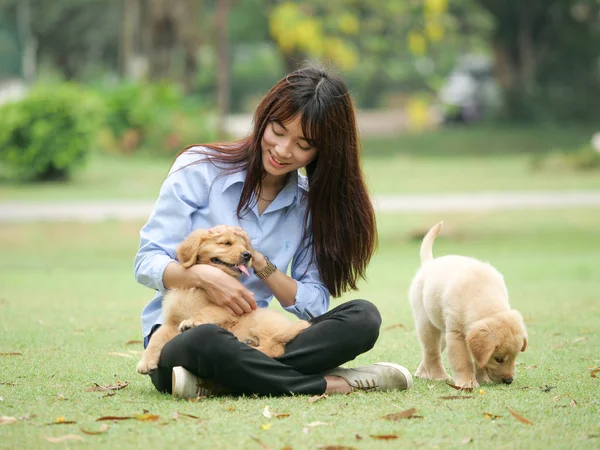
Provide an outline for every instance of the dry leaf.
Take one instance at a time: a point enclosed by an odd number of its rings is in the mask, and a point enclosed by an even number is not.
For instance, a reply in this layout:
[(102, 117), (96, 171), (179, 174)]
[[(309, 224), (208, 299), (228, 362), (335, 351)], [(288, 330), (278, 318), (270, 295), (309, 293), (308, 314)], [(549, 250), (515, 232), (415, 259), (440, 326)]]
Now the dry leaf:
[(129, 416), (106, 416), (96, 419), (96, 421), (116, 421), (129, 420), (134, 418), (130, 416)]
[(304, 426), (308, 427), (325, 426), (330, 424), (324, 422), (318, 421), (314, 421), (316, 422), (312, 422)]
[(251, 437), (251, 439), (252, 439), (259, 444), (262, 449), (266, 450), (270, 450), (270, 447), (269, 447), (262, 442), (262, 441), (255, 437)]
[(7, 382), (0, 382), (0, 385), (2, 385), (15, 386), (15, 383)]
[(510, 413), (518, 420), (525, 424), (532, 425), (533, 425), (533, 422), (525, 418), (509, 408), (507, 408)]
[(590, 376), (594, 378), (598, 378), (597, 374), (600, 373), (600, 368), (596, 368), (592, 370), (591, 369)]
[(374, 439), (385, 440), (391, 440), (396, 439), (399, 437), (396, 435), (390, 434), (392, 435), (369, 435), (370, 437)]
[(415, 416), (416, 408), (412, 408), (398, 413), (394, 413), (388, 414), (382, 417), (383, 419), (387, 420), (396, 421), (400, 419), (421, 418), (423, 417), (421, 416)]
[(266, 430), (265, 431), (270, 429), (272, 425), (271, 423), (265, 423), (267, 424), (262, 424), (261, 427), (262, 430)]
[(96, 431), (86, 430), (82, 428), (79, 429), (84, 433), (88, 435), (96, 435), (101, 434), (109, 430), (110, 428), (108, 425), (104, 424)]
[(397, 324), (391, 325), (385, 328), (384, 331), (386, 331), (397, 328), (402, 328), (406, 329), (406, 328), (403, 324), (399, 323)]
[(113, 391), (122, 389), (128, 386), (130, 384), (127, 382), (122, 382), (118, 381), (116, 385), (114, 385), (102, 386), (94, 382), (94, 386), (90, 388), (86, 389), (86, 392), (101, 391)]
[(439, 397), (440, 399), (447, 400), (453, 400), (466, 399), (470, 399), (474, 397), (470, 396), (452, 395), (454, 396), (443, 396)]
[(480, 389), (479, 391), (480, 395), (486, 395), (486, 391), (484, 389)]
[(46, 437), (45, 439), (53, 443), (58, 443), (70, 440), (85, 441), (83, 437), (79, 436), (80, 435), (68, 434), (70, 435), (66, 435), (58, 437)]
[(577, 403), (575, 399), (572, 399), (570, 403), (571, 408), (572, 407), (576, 407), (577, 405)]
[(266, 418), (271, 418), (272, 416), (271, 412), (269, 410), (269, 405), (265, 406), (262, 412), (262, 415)]
[(4, 416), (0, 416), (0, 424), (12, 424), (16, 422), (18, 420), (14, 417)]
[(460, 443), (461, 445), (465, 445), (470, 443), (473, 442), (473, 438), (469, 437), (465, 437), (467, 438), (462, 439)]
[(4, 353), (0, 353), (0, 356), (22, 356), (22, 353), (18, 352), (2, 352)]
[(546, 393), (551, 391), (553, 389), (557, 387), (555, 386), (544, 385), (546, 386), (543, 388), (540, 387), (541, 390)]
[(462, 388), (453, 384), (447, 383), (447, 385), (455, 389), (461, 391), (465, 391), (470, 392), (474, 389), (472, 388)]
[(57, 418), (55, 422), (48, 423), (47, 425), (51, 425), (66, 424), (74, 424), (77, 422), (73, 421), (69, 421), (65, 419), (65, 418), (61, 416), (62, 417)]
[(322, 394), (320, 395), (315, 395), (309, 398), (308, 400), (310, 403), (314, 403), (318, 401), (323, 399), (327, 399), (328, 395), (326, 394)]
[(199, 417), (197, 416), (192, 415), (184, 413), (181, 413), (177, 411), (173, 413), (172, 417), (174, 420), (178, 420), (180, 416), (181, 417), (186, 417), (194, 419), (199, 419)]
[(582, 337), (580, 337), (575, 339), (571, 341), (571, 343), (575, 343), (583, 341), (588, 340), (588, 337), (584, 336)]
[(143, 341), (141, 340), (130, 340), (126, 342), (125, 345), (143, 345)]
[(495, 420), (502, 417), (502, 416), (489, 413), (484, 412), (483, 414), (485, 419), (490, 420)]
[(291, 416), (291, 414), (287, 413), (280, 413), (275, 415), (275, 418), (280, 419), (287, 418)]
[(319, 449), (330, 450), (356, 450), (356, 448), (354, 447), (339, 445), (317, 445), (318, 450)]
[(363, 438), (360, 434), (356, 433), (355, 434), (355, 439), (358, 440), (362, 440)]
[(160, 416), (148, 413), (144, 413), (144, 414), (134, 416), (135, 420), (142, 421), (157, 421), (160, 417)]
[(123, 357), (128, 358), (133, 358), (135, 357), (130, 354), (118, 352), (110, 352), (107, 354), (111, 355)]

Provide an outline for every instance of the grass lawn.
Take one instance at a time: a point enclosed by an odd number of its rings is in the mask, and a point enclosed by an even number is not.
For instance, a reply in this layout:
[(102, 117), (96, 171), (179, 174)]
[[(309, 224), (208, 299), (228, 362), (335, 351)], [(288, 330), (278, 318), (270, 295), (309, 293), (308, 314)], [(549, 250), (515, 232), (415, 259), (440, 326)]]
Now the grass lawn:
[[(420, 134), (405, 134), (393, 138), (363, 139), (363, 160), (364, 168), (371, 191), (376, 194), (398, 194), (519, 190), (600, 189), (600, 172), (563, 172), (531, 171), (530, 166), (532, 155), (559, 149), (575, 149), (589, 141), (590, 130), (576, 128), (495, 128), (483, 127), (448, 129)], [(101, 154), (93, 154), (85, 168), (76, 172), (73, 180), (69, 183), (17, 184), (0, 181), (0, 201), (15, 200), (35, 201), (56, 200), (154, 199), (172, 161), (165, 158), (153, 159), (146, 156), (129, 157)]]
[[(442, 218), (447, 226), (435, 245), (435, 254), (460, 253), (491, 261), (505, 274), (513, 305), (523, 313), (529, 332), (529, 349), (520, 356), (516, 379), (512, 386), (488, 385), (471, 393), (462, 394), (441, 383), (418, 380), (410, 392), (364, 393), (333, 396), (311, 404), (305, 396), (285, 398), (217, 398), (197, 402), (177, 401), (154, 391), (148, 379), (134, 372), (141, 344), (127, 342), (139, 339), (139, 312), (152, 293), (133, 281), (132, 266), (140, 223), (0, 225), (0, 416), (15, 417), (16, 423), (0, 425), (0, 448), (54, 448), (45, 438), (76, 435), (85, 441), (67, 441), (61, 446), (95, 448), (163, 448), (177, 444), (197, 448), (324, 448), (337, 445), (347, 448), (455, 448), (469, 442), (469, 448), (598, 448), (600, 444), (600, 378), (593, 378), (590, 370), (600, 366), (600, 335), (598, 330), (600, 279), (596, 273), (600, 256), (600, 210), (574, 210), (555, 212), (436, 215), (380, 215), (380, 248), (369, 269), (369, 282), (345, 299), (364, 297), (377, 303), (385, 320), (376, 348), (349, 364), (355, 365), (385, 360), (401, 363), (414, 372), (420, 359), (419, 348), (406, 293), (418, 263), (418, 240), (413, 237)], [(102, 416), (138, 416), (146, 411), (160, 417), (155, 421), (95, 422)], [(107, 397), (105, 392), (85, 392), (96, 383), (110, 386), (120, 381), (130, 385)], [(422, 418), (388, 421), (381, 416), (414, 408)], [(262, 413), (266, 406), (274, 414), (290, 414), (282, 418), (266, 418)], [(508, 413), (509, 408), (534, 423), (524, 424)], [(80, 430), (98, 431), (103, 423), (111, 427), (100, 434), (88, 435)], [(371, 436), (397, 436), (393, 441), (382, 441)], [(443, 399), (457, 394), (468, 396), (463, 399)]]

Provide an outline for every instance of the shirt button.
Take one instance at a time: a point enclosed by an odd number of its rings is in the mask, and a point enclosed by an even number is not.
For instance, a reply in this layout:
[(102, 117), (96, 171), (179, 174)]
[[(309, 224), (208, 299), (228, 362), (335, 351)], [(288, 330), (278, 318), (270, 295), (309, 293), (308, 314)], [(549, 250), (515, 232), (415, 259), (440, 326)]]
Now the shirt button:
[(253, 239), (251, 242), (253, 246), (257, 245), (258, 241), (257, 239)]

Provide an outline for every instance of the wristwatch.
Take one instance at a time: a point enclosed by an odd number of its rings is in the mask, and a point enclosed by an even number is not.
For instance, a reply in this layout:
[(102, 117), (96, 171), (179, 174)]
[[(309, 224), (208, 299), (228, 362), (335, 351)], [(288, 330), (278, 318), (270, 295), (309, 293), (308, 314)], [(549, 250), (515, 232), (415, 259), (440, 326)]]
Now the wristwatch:
[(262, 269), (254, 272), (257, 277), (263, 280), (265, 279), (277, 270), (277, 267), (270, 261), (268, 257), (263, 257), (265, 258), (267, 265)]

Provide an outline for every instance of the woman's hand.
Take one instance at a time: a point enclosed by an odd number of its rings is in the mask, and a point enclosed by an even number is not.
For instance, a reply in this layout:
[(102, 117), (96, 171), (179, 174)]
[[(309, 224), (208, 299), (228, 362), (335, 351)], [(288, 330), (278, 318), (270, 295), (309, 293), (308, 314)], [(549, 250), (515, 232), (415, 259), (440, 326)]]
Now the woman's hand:
[(199, 278), (198, 285), (207, 292), (208, 297), (212, 303), (225, 308), (235, 315), (241, 315), (255, 310), (257, 306), (254, 298), (254, 294), (240, 283), (237, 279), (227, 274), (218, 268), (204, 264), (191, 266), (188, 270), (194, 273)]

